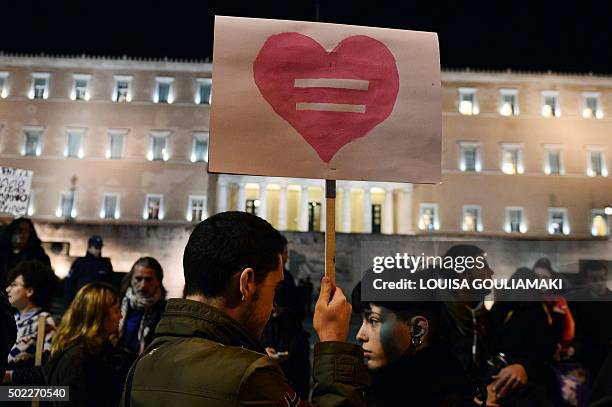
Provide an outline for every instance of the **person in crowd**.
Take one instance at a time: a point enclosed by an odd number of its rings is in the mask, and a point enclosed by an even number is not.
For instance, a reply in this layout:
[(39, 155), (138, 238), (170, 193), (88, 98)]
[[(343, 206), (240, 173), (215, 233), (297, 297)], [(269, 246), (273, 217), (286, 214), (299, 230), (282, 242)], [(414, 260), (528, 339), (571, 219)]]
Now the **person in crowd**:
[(278, 361), (291, 386), (301, 398), (307, 398), (310, 384), (310, 364), (309, 359), (310, 347), (307, 333), (304, 329), (302, 324), (305, 314), (299, 291), (289, 270), (285, 267), (288, 259), (288, 244), (286, 238), (282, 236), (284, 246), (282, 254), (283, 274), (283, 280), (275, 295), (275, 308), (264, 331), (263, 340), (267, 354)]
[(3, 287), (7, 282), (8, 272), (21, 261), (36, 260), (47, 266), (51, 266), (49, 257), (45, 252), (42, 246), (42, 242), (38, 236), (31, 220), (27, 218), (18, 218), (13, 221), (5, 228), (0, 236), (0, 281)]
[(119, 323), (119, 336), (121, 345), (136, 354), (140, 354), (153, 339), (155, 329), (165, 308), (167, 291), (163, 285), (163, 270), (159, 262), (151, 257), (142, 257), (135, 262), (125, 279), (122, 289), (121, 311), (122, 317)]
[(424, 406), (472, 406), (476, 390), (470, 383), (460, 364), (451, 353), (440, 344), (438, 326), (440, 310), (440, 303), (435, 301), (363, 301), (361, 295), (361, 282), (354, 288), (352, 298), (353, 310), (361, 315), (362, 323), (356, 336), (362, 347), (372, 381), (367, 393), (368, 404), (376, 407), (397, 406), (400, 399), (405, 405)]
[[(561, 330), (561, 339), (559, 349), (560, 358), (566, 359), (573, 355), (574, 351), (573, 345), (575, 336), (575, 323), (574, 318), (564, 294), (569, 288), (566, 280), (562, 279), (565, 287), (561, 290), (545, 292), (543, 298), (550, 314), (555, 316), (556, 321), (560, 315), (562, 319), (560, 324)], [(552, 279), (561, 278), (552, 267), (550, 260), (547, 258), (541, 258), (534, 263), (533, 271), (540, 279)]]
[(581, 276), (585, 285), (575, 295), (575, 300), (571, 305), (572, 311), (575, 315), (576, 325), (576, 359), (586, 367), (592, 380), (597, 376), (604, 360), (612, 347), (612, 293), (607, 287), (609, 272), (605, 262), (594, 260), (586, 262), (581, 270)]
[(37, 261), (23, 261), (15, 266), (9, 273), (10, 283), (6, 289), (9, 301), (16, 311), (14, 318), (16, 323), (17, 331), (17, 336), (8, 356), (8, 363), (3, 382), (15, 385), (38, 385), (45, 384), (41, 369), (35, 366), (35, 360), (39, 328), (39, 324), (44, 325), (44, 336), (42, 340), (41, 361), (47, 361), (51, 348), (51, 342), (56, 330), (55, 322), (48, 311), (53, 295), (57, 278), (50, 268)]
[(50, 361), (43, 367), (48, 386), (69, 386), (70, 403), (57, 402), (57, 406), (70, 406), (105, 407), (118, 405), (124, 382), (133, 358), (130, 353), (115, 346), (118, 324), (121, 317), (119, 295), (113, 287), (103, 282), (93, 282), (81, 288), (63, 317), (52, 344)]
[[(126, 406), (157, 406), (180, 405), (184, 407), (205, 405), (224, 406), (261, 405), (308, 406), (290, 386), (276, 361), (266, 355), (260, 339), (273, 309), (274, 293), (283, 280), (282, 259), (283, 241), (279, 232), (263, 219), (244, 212), (223, 212), (210, 217), (197, 225), (189, 239), (184, 252), (185, 299), (170, 299), (156, 331), (156, 337), (146, 352), (139, 357), (128, 376), (122, 404)], [(313, 325), (322, 343), (315, 345), (313, 402), (321, 406), (364, 406), (363, 392), (368, 379), (361, 349), (356, 345), (347, 343), (351, 307), (340, 288), (334, 287), (329, 278), (323, 278), (320, 298), (316, 305)]]
[[(565, 313), (552, 312), (545, 300), (551, 294), (535, 289), (528, 290), (506, 290), (506, 292), (496, 292), (495, 303), (491, 311), (494, 319), (501, 328), (499, 337), (501, 349), (512, 349), (515, 354), (520, 354), (532, 389), (540, 395), (540, 399), (555, 405), (562, 405), (563, 403), (559, 385), (556, 381), (551, 365), (561, 360), (561, 350), (563, 346), (563, 328), (565, 321)], [(521, 267), (511, 276), (511, 280), (536, 281), (541, 279), (534, 271), (525, 267)]]
[(612, 348), (604, 360), (604, 361), (597, 375), (594, 380), (593, 386), (590, 394), (589, 405), (591, 407), (604, 407), (612, 405)]
[[(522, 397), (520, 389), (529, 383), (524, 360), (512, 349), (501, 347), (500, 328), (484, 304), (484, 300), (491, 290), (483, 289), (453, 290), (443, 293), (443, 303), (441, 315), (441, 331), (443, 332), (444, 346), (447, 346), (459, 361), (472, 382), (481, 389), (479, 393), (484, 394), (483, 386), (486, 386), (489, 401), (503, 403), (504, 398), (507, 405), (511, 405), (513, 397)], [(485, 252), (477, 246), (466, 244), (452, 246), (446, 253), (444, 258), (453, 258), (453, 264), (459, 263), (459, 258), (483, 259), (481, 268), (472, 262), (473, 266), (459, 273), (453, 269), (438, 270), (442, 278), (451, 278), (471, 281), (490, 278), (494, 275), (487, 261)]]
[(86, 256), (78, 258), (74, 261), (64, 282), (64, 304), (67, 309), (79, 289), (90, 282), (101, 281), (113, 284), (113, 268), (109, 259), (102, 257), (103, 240), (99, 235), (94, 235), (89, 238)]
[(9, 353), (16, 341), (17, 335), (17, 331), (15, 321), (13, 314), (13, 309), (10, 304), (4, 293), (0, 290), (0, 371), (0, 377), (4, 377)]

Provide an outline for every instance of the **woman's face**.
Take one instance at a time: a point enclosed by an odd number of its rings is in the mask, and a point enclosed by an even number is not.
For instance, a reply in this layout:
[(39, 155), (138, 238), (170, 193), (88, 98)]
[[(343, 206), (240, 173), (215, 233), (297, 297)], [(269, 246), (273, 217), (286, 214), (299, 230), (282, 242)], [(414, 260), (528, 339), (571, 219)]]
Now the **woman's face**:
[(410, 330), (407, 323), (398, 319), (395, 313), (383, 307), (373, 304), (362, 313), (362, 324), (358, 332), (356, 337), (361, 343), (365, 358), (369, 369), (374, 370), (379, 369), (393, 362), (407, 353), (410, 348), (411, 338)]
[(114, 333), (118, 330), (118, 325), (121, 318), (122, 317), (119, 302), (116, 302), (110, 309), (107, 318), (105, 322), (105, 332), (108, 336)]
[(30, 227), (28, 223), (24, 222), (20, 222), (15, 225), (15, 228), (13, 234), (11, 238), (13, 247), (13, 249), (21, 251), (27, 244), (30, 238)]

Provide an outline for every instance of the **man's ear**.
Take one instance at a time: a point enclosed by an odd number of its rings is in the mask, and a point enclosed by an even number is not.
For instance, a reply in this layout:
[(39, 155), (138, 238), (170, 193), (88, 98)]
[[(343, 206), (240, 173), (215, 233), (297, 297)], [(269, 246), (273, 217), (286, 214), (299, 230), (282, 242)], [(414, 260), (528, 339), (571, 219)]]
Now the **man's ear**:
[(240, 273), (239, 284), (239, 289), (242, 301), (248, 301), (254, 296), (256, 287), (255, 280), (255, 271), (251, 268), (246, 268)]

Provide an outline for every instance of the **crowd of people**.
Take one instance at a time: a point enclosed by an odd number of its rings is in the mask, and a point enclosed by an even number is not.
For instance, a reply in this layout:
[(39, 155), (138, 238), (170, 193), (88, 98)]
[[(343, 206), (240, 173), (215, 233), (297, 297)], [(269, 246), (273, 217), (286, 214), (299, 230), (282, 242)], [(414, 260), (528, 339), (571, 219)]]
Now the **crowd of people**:
[[(342, 290), (323, 276), (311, 323), (320, 341), (311, 348), (312, 339), (303, 326), (311, 311), (303, 292), (313, 292), (310, 281), (295, 282), (287, 267), (288, 241), (265, 220), (243, 212), (226, 212), (210, 217), (195, 227), (184, 250), (183, 265), (185, 284), (182, 298), (166, 299), (163, 268), (154, 257), (140, 257), (118, 285), (109, 259), (102, 257), (103, 238), (91, 236), (86, 255), (74, 261), (67, 278), (60, 282), (53, 271), (31, 221), (20, 217), (7, 226), (0, 237), (0, 277), (8, 296), (0, 295), (0, 351), (4, 385), (70, 386), (70, 406), (234, 406), (238, 405), (321, 406), (612, 406), (612, 293), (607, 287), (609, 273), (604, 261), (587, 261), (581, 272), (585, 285), (579, 288), (582, 301), (574, 301), (564, 290), (533, 293), (521, 301), (505, 292), (496, 292), (493, 308), (485, 306), (486, 289), (476, 298), (459, 290), (414, 301), (374, 301), (362, 299), (361, 283), (353, 289), (350, 303)], [(534, 280), (559, 276), (545, 257), (530, 267), (519, 267), (510, 279)], [(451, 247), (444, 257), (482, 256), (485, 251), (474, 245), (464, 244)], [(49, 306), (61, 282), (65, 310), (60, 322), (54, 320)], [(485, 268), (466, 270), (460, 278), (470, 280), (494, 275), (487, 263)], [(349, 337), (351, 317), (362, 322), (354, 339)], [(444, 277), (449, 270), (430, 270)]]

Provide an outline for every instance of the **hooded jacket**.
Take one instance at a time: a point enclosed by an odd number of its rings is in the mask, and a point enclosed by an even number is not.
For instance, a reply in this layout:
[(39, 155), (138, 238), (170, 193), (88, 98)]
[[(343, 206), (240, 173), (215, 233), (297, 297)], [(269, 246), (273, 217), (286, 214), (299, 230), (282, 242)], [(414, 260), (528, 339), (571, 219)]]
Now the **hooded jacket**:
[[(183, 299), (170, 299), (161, 320), (156, 329), (156, 338), (133, 366), (128, 377), (121, 403), (124, 407), (159, 406), (177, 405), (182, 407), (199, 406), (223, 407), (232, 406), (308, 406), (290, 387), (278, 364), (266, 355), (260, 344), (249, 336), (236, 321), (216, 308), (194, 301)], [(325, 342), (315, 345), (313, 402), (319, 406), (365, 406), (363, 395), (368, 378), (361, 348), (352, 344), (337, 342)]]

